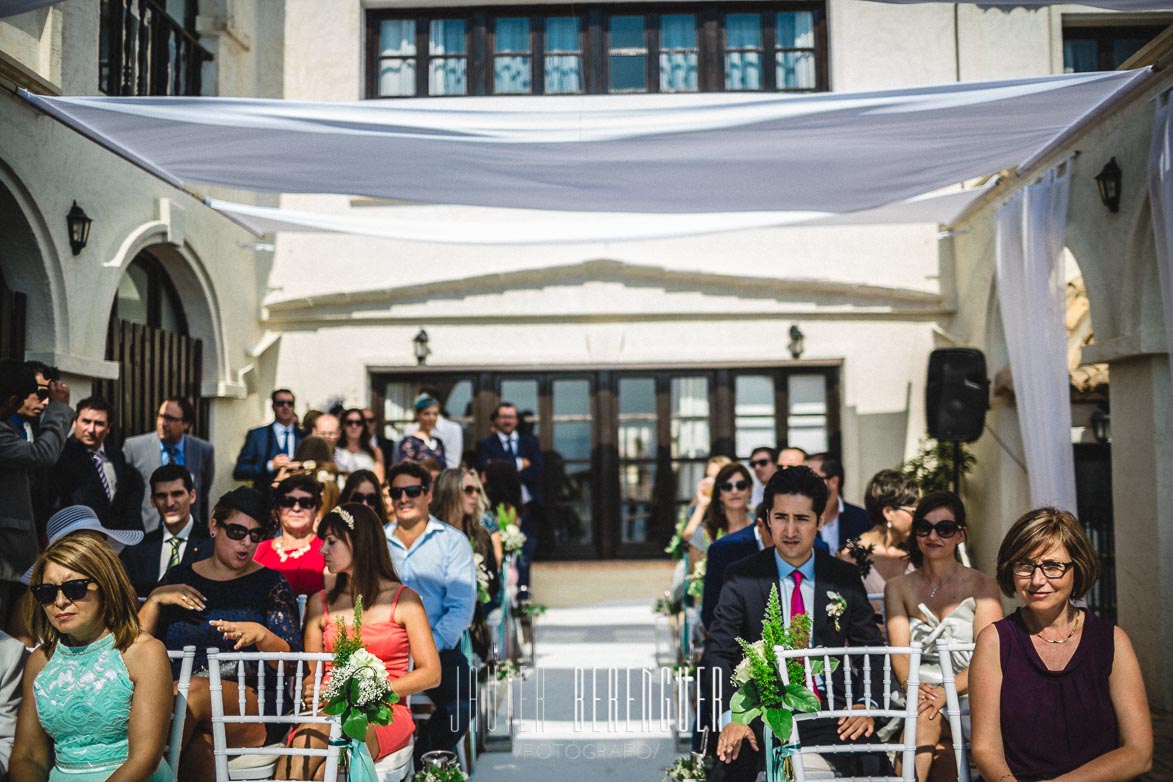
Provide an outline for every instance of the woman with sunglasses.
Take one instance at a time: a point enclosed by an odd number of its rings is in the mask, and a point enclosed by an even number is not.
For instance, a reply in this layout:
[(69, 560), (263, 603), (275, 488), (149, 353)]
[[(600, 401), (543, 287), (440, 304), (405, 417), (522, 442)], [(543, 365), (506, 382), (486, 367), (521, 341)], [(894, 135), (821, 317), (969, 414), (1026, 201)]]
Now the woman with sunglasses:
[[(207, 670), (207, 649), (274, 652), (301, 651), (297, 600), (285, 576), (254, 561), (257, 545), (270, 535), (271, 516), (266, 500), (253, 488), (240, 487), (224, 495), (214, 507), (209, 525), (213, 546), (212, 555), (204, 560), (171, 568), (138, 611), (143, 628), (161, 640), (170, 651), (193, 645), (197, 649), (183, 737), (180, 782), (211, 782), (214, 778), (211, 703), (206, 675), (197, 675)], [(234, 724), (225, 725), (230, 745), (260, 747), (266, 742), (266, 725), (259, 723)], [(223, 680), (225, 713), (237, 714), (238, 687), (234, 677)], [(255, 671), (247, 678), (245, 702), (248, 713), (258, 713)], [(274, 702), (276, 676), (267, 676), (266, 701)], [(178, 661), (173, 663), (173, 676), (178, 676)]]
[[(995, 579), (961, 564), (957, 556), (958, 545), (967, 539), (967, 525), (964, 505), (956, 494), (944, 490), (927, 494), (915, 508), (908, 545), (913, 572), (890, 579), (885, 588), (888, 641), (895, 646), (906, 646), (913, 642), (922, 643), (923, 653), (919, 674), (916, 774), (917, 781), (958, 778), (948, 728), (940, 712), (945, 705), (943, 676), (936, 644), (940, 641), (971, 644), (980, 631), (1003, 616)], [(959, 695), (968, 692), (970, 652), (958, 652), (951, 657)], [(902, 687), (909, 675), (907, 658), (893, 656), (892, 666)]]
[(341, 417), (341, 430), (335, 450), (334, 462), (342, 473), (349, 474), (359, 470), (369, 470), (375, 473), (381, 483), (385, 474), (383, 455), (378, 449), (372, 447), (363, 410), (356, 408), (352, 408), (345, 411)]
[[(401, 700), (392, 707), (391, 725), (367, 727), (366, 744), (375, 762), (408, 745), (415, 727), (406, 697), (440, 685), (440, 661), (424, 606), (418, 594), (401, 583), (394, 567), (381, 524), (367, 505), (352, 503), (342, 505), (324, 518), (318, 530), (320, 549), (335, 580), (333, 587), (312, 598), (308, 603), (304, 638), (306, 652), (333, 652), (340, 622), (353, 623), (355, 602), (361, 597), (363, 606), (361, 634), (365, 648), (384, 662), (389, 682)], [(277, 766), (278, 779), (314, 779), (319, 772), (321, 757), (285, 758)], [(290, 740), (290, 746), (326, 749), (328, 736), (317, 723), (298, 726)], [(307, 699), (312, 693), (315, 673), (311, 668), (303, 685)]]
[(262, 540), (256, 549), (255, 559), (259, 563), (284, 575), (297, 595), (311, 595), (321, 591), (324, 586), (325, 565), (317, 544), (316, 531), (323, 486), (312, 475), (302, 473), (293, 475), (281, 482), (273, 494), (279, 527), (278, 535), (270, 540)]
[(83, 534), (59, 540), (46, 549), (33, 567), (26, 620), (39, 647), (29, 658), (24, 676), (23, 693), (9, 766), (12, 782), (106, 782), (167, 782), (175, 777), (163, 758), (169, 721), (158, 718), (172, 710), (171, 668), (163, 644), (143, 631), (136, 614), (138, 601), (118, 558), (107, 545)]
[(389, 518), (380, 480), (372, 470), (358, 470), (350, 474), (341, 492), (340, 504), (353, 503), (360, 503), (365, 505), (375, 513), (381, 525), (389, 523)]
[(739, 462), (731, 462), (718, 471), (713, 482), (713, 494), (701, 526), (694, 532), (689, 540), (690, 551), (689, 555), (690, 569), (705, 555), (710, 544), (722, 535), (736, 532), (754, 522), (749, 503), (753, 487), (753, 481), (749, 469)]
[(434, 432), (440, 413), (440, 403), (435, 399), (425, 395), (418, 398), (414, 404), (414, 408), (418, 429), (414, 432), (406, 435), (397, 446), (397, 461), (409, 460), (414, 461), (421, 461), (427, 458), (432, 458), (442, 465), (446, 464), (445, 445)]
[(985, 780), (992, 782), (1034, 782), (1038, 780), (1085, 780), (1089, 782), (1121, 782), (1139, 777), (1151, 769), (1153, 745), (1151, 718), (1140, 666), (1128, 636), (1122, 629), (1075, 604), (1092, 589), (1100, 574), (1100, 560), (1078, 521), (1071, 513), (1054, 508), (1038, 508), (1019, 518), (1005, 535), (998, 552), (996, 578), (1002, 593), (1023, 603), (1019, 609), (979, 634), (969, 676), (972, 720), (972, 756)]

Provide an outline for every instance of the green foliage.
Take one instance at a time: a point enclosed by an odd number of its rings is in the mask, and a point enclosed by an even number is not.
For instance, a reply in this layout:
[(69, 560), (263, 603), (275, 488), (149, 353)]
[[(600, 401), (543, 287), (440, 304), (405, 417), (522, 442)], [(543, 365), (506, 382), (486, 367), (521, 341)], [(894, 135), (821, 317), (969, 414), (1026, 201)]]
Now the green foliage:
[(499, 527), (502, 529), (509, 526), (515, 526), (518, 524), (517, 517), (517, 512), (515, 508), (508, 507), (503, 504), (498, 504), (495, 511)]
[[(954, 444), (950, 442), (939, 442), (931, 438), (921, 438), (916, 454), (900, 466), (900, 472), (918, 484), (924, 493), (952, 488), (954, 456)], [(972, 453), (965, 444), (960, 444), (960, 473), (963, 477), (971, 472), (976, 460)]]
[(337, 668), (344, 667), (354, 653), (363, 648), (361, 636), (362, 616), (362, 596), (360, 595), (355, 599), (353, 633), (351, 635), (345, 619), (338, 621), (338, 629), (334, 647), (334, 654), (333, 665)]

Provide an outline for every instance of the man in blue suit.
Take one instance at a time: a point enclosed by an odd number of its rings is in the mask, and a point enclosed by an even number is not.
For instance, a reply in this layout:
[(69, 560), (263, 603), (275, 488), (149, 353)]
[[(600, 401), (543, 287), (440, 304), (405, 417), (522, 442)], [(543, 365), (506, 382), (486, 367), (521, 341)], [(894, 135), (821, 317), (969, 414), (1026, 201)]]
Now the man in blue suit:
[(827, 486), (828, 496), (826, 507), (822, 517), (823, 525), (820, 531), (820, 537), (833, 554), (844, 548), (849, 541), (858, 537), (873, 526), (871, 520), (864, 508), (844, 502), (842, 495), (844, 484), (844, 469), (840, 460), (830, 453), (824, 452), (808, 456), (805, 464), (824, 480)]
[(268, 497), (271, 483), (278, 470), (292, 461), (297, 446), (304, 438), (304, 433), (297, 428), (294, 406), (295, 400), (292, 391), (283, 388), (272, 391), (271, 402), (275, 419), (273, 423), (251, 429), (247, 432), (244, 444), (238, 456), (233, 473), (233, 479), (253, 482), (253, 487)]
[(529, 586), (530, 564), (538, 543), (538, 538), (544, 516), (542, 497), (543, 459), (538, 441), (533, 435), (519, 433), (518, 428), (520, 419), (516, 405), (509, 402), (503, 402), (494, 409), (491, 419), (496, 431), (477, 444), (478, 464), (481, 470), (491, 461), (510, 461), (516, 464), (522, 483), (522, 501), (526, 509), (522, 519), (522, 530), (528, 538), (518, 562), (518, 586)]

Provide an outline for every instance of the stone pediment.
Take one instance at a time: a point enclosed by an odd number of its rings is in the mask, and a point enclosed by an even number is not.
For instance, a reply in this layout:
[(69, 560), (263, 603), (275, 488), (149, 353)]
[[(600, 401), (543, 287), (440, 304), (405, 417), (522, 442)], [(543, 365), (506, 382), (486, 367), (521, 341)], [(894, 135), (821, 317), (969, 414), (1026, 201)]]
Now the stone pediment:
[(645, 318), (730, 315), (736, 317), (781, 315), (876, 316), (908, 318), (940, 317), (944, 307), (941, 295), (934, 292), (819, 279), (762, 277), (684, 270), (602, 259), (569, 264), (510, 271), (375, 289), (328, 292), (318, 295), (283, 298), (274, 293), (266, 303), (269, 322), (360, 320), (411, 320), (544, 319), (616, 317)]

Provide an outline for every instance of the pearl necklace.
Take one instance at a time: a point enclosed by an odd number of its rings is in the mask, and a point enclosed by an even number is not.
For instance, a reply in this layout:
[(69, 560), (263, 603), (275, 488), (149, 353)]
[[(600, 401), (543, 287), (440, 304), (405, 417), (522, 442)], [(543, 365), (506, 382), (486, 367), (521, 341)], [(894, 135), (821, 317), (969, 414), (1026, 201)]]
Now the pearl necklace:
[(279, 538), (274, 541), (272, 548), (278, 555), (279, 561), (283, 563), (291, 559), (298, 559), (308, 553), (312, 545), (312, 540), (301, 547), (287, 553), (281, 543)]
[(1050, 644), (1062, 644), (1071, 640), (1079, 627), (1079, 619), (1081, 614), (1077, 613), (1071, 629), (1067, 635), (1061, 639), (1050, 639), (1043, 637), (1041, 629), (1036, 635), (1039, 639)]

